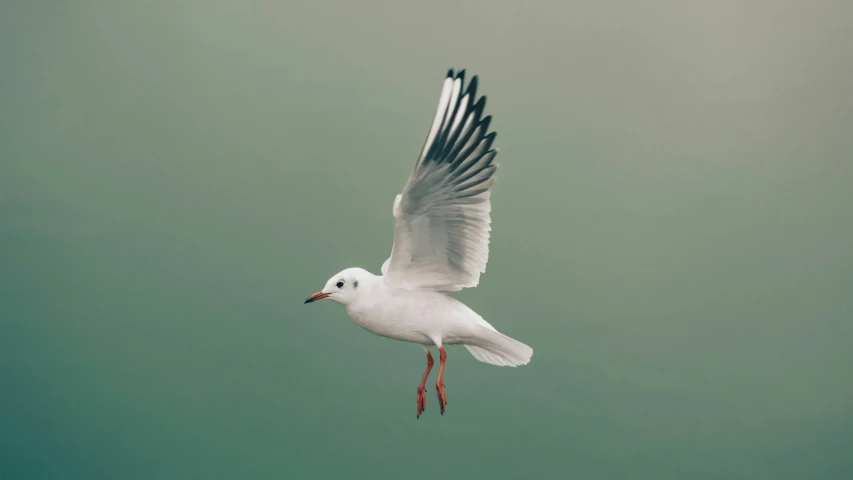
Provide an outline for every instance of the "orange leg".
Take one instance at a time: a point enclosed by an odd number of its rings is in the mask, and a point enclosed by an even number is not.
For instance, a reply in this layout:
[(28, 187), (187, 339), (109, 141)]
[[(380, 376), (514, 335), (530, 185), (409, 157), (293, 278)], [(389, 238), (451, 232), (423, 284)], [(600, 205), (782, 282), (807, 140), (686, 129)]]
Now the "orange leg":
[(440, 355), (440, 363), (436, 385), (438, 400), (441, 413), (443, 415), (446, 409), (447, 401), (444, 389), (443, 375), (446, 359), (446, 353), (443, 347), (439, 347)]
[(425, 385), (430, 372), (434, 364), (434, 361), (428, 349), (425, 348), (427, 357), (427, 365), (423, 377), (417, 390), (417, 419), (422, 414), (426, 407)]

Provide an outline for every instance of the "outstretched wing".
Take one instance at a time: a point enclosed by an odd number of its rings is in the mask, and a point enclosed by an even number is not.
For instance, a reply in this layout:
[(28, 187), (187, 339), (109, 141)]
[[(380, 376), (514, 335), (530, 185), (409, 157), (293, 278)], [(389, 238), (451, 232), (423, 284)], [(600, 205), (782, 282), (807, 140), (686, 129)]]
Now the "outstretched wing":
[(477, 76), (473, 77), (464, 92), (464, 70), (455, 75), (451, 69), (444, 82), (435, 116), (422, 152), (401, 194), (396, 197), (393, 208), (395, 223), (394, 242), (390, 258), (383, 265), (382, 271), (386, 281), (396, 287), (414, 290), (454, 291), (478, 285), (481, 272), (485, 272), (489, 252), (490, 218), (490, 189), (495, 179), (494, 175), (497, 165), (492, 163), (499, 150), (491, 149), (496, 133), (487, 133), (491, 117), (482, 118), (486, 98), (481, 96), (475, 103)]

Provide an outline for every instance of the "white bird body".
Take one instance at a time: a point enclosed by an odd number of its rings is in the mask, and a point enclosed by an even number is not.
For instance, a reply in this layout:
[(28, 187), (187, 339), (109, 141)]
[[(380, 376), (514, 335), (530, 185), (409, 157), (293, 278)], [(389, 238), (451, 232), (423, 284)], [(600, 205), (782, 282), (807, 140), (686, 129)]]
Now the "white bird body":
[(357, 282), (358, 295), (340, 299), (347, 313), (355, 323), (373, 334), (397, 340), (415, 343), (425, 346), (437, 346), (461, 344), (466, 346), (477, 359), (494, 365), (513, 366), (527, 364), (532, 354), (532, 349), (502, 334), (469, 307), (456, 299), (439, 292), (410, 290), (393, 287), (386, 282), (383, 276), (377, 276), (358, 267), (341, 271), (330, 283), (343, 281), (345, 285)]
[(491, 117), (482, 117), (486, 97), (476, 98), (477, 77), (473, 77), (463, 94), (464, 70), (454, 77), (452, 69), (444, 82), (435, 116), (424, 146), (413, 171), (401, 194), (396, 196), (392, 210), (395, 222), (393, 248), (390, 256), (382, 266), (382, 275), (378, 276), (360, 268), (349, 268), (330, 278), (324, 288), (307, 299), (306, 303), (327, 298), (342, 304), (355, 323), (376, 335), (423, 345), (427, 357), (427, 367), (418, 390), (418, 417), (426, 407), (425, 382), (434, 363), (428, 346), (439, 346), (441, 363), (436, 384), (442, 415), (446, 404), (442, 378), (446, 359), (445, 344), (463, 344), (477, 360), (494, 365), (515, 366), (528, 364), (533, 352), (530, 347), (499, 332), (465, 304), (443, 293), (476, 286), (488, 260), (491, 216), (490, 194), (497, 165), (492, 162), (499, 151), (491, 148), (496, 133), (487, 133)]
[(383, 277), (371, 275), (371, 280), (360, 282), (359, 289), (371, 284), (370, 290), (363, 292), (352, 302), (344, 305), (346, 311), (355, 323), (374, 334), (398, 340), (417, 343), (425, 346), (463, 343), (474, 336), (479, 316), (459, 301), (437, 292), (425, 291), (414, 291), (393, 287), (386, 283)]

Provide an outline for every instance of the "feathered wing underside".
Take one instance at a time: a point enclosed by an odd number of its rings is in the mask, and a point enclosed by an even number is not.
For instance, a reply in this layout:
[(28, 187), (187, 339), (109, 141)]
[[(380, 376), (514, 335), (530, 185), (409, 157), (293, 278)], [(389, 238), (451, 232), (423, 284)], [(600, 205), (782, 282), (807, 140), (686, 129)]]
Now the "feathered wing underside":
[(485, 272), (489, 252), (490, 218), (490, 189), (495, 179), (494, 175), (497, 165), (493, 163), (498, 149), (491, 149), (496, 133), (487, 133), (491, 117), (482, 117), (486, 97), (476, 99), (477, 77), (473, 77), (464, 90), (464, 70), (454, 76), (452, 69), (444, 82), (435, 116), (422, 152), (402, 193), (394, 200), (393, 214), (395, 219), (394, 240), (391, 256), (381, 268), (386, 281), (397, 287), (415, 290), (454, 291), (478, 285), (481, 272)]

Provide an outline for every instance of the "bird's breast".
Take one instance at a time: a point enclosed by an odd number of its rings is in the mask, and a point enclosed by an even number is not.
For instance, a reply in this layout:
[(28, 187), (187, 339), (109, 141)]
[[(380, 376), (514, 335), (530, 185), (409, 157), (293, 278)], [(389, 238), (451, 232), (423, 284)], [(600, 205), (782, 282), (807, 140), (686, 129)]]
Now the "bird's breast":
[(356, 302), (346, 307), (347, 312), (351, 319), (358, 325), (374, 334), (399, 340), (421, 343), (429, 343), (429, 338), (426, 334), (424, 326), (418, 320), (418, 316), (414, 314), (415, 306), (400, 299), (389, 298), (366, 302)]

